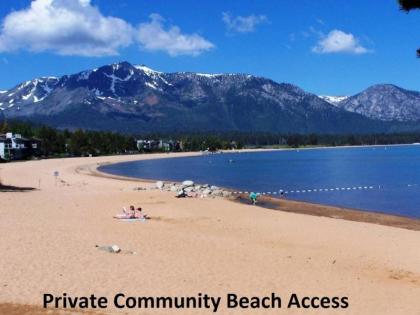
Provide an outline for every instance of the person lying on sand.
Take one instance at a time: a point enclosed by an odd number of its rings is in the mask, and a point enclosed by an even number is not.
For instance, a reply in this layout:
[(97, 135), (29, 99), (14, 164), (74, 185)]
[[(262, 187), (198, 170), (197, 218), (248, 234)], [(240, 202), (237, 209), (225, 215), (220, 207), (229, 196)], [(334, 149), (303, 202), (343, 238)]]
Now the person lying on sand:
[(142, 209), (140, 206), (138, 209), (137, 207), (137, 211), (139, 212), (141, 218), (147, 219), (151, 219), (150, 218), (146, 213), (143, 212), (142, 214)]
[(136, 216), (136, 211), (134, 206), (132, 205), (130, 205), (129, 210), (128, 212), (124, 206), (123, 209), (123, 213), (127, 215), (130, 218), (135, 218)]
[[(146, 219), (150, 219), (150, 217), (146, 214), (143, 212), (141, 207), (138, 207), (136, 210), (135, 208), (132, 204), (129, 208), (129, 210), (128, 212), (124, 206), (123, 209), (123, 213), (128, 216), (126, 217), (132, 219), (137, 218)], [(136, 212), (137, 210), (138, 212), (138, 213)]]

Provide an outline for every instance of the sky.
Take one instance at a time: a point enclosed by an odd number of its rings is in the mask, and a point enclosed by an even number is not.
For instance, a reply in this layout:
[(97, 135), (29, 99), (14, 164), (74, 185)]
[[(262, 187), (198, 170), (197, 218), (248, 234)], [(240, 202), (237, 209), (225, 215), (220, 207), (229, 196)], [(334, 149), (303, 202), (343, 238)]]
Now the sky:
[(420, 34), (418, 30), (420, 11), (407, 13), (400, 11), (396, 0), (316, 0), (179, 0), (173, 1), (161, 0), (1, 0), (0, 5), (0, 90), (11, 88), (21, 82), (42, 76), (59, 76), (73, 73), (120, 61), (127, 61), (133, 64), (144, 64), (153, 69), (165, 72), (188, 71), (206, 73), (245, 73), (266, 77), (278, 82), (287, 82), (297, 85), (307, 91), (320, 95), (353, 95), (374, 84), (389, 83), (413, 90), (420, 90), (420, 62), (415, 53), (420, 44)]

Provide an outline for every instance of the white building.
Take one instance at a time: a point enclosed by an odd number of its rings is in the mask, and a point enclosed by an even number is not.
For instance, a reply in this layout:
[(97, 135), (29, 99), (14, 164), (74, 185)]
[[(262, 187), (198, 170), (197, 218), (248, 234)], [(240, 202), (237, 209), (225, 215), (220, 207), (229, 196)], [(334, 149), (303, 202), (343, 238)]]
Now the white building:
[(0, 135), (0, 159), (6, 160), (21, 159), (30, 154), (37, 149), (38, 144), (28, 139), (23, 138), (20, 134), (14, 134), (10, 132), (4, 135)]

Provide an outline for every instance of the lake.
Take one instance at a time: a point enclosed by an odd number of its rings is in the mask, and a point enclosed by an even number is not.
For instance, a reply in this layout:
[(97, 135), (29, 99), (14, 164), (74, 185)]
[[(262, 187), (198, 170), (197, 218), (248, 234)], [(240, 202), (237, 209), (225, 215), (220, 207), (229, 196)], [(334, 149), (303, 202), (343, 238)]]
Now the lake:
[(207, 183), (240, 191), (251, 191), (271, 194), (276, 197), (282, 189), (287, 199), (297, 200), (370, 211), (382, 212), (416, 218), (420, 218), (420, 145), (402, 145), (400, 146), (377, 146), (346, 148), (305, 149), (261, 152), (212, 154), (192, 157), (150, 160), (122, 163), (103, 166), (99, 170), (113, 174), (148, 179), (179, 181), (190, 179), (198, 183)]

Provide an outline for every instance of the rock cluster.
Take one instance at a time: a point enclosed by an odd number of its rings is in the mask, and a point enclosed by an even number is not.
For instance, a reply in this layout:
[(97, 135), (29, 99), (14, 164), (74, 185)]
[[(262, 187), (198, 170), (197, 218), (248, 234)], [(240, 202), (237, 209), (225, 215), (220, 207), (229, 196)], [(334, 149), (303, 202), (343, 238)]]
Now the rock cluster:
[(205, 184), (201, 185), (199, 184), (195, 184), (193, 181), (187, 180), (180, 183), (172, 183), (160, 181), (156, 182), (155, 187), (160, 190), (165, 191), (169, 191), (174, 192), (180, 197), (198, 197), (203, 198), (212, 197), (210, 198), (219, 197), (230, 197), (232, 194), (232, 192), (213, 185)]

